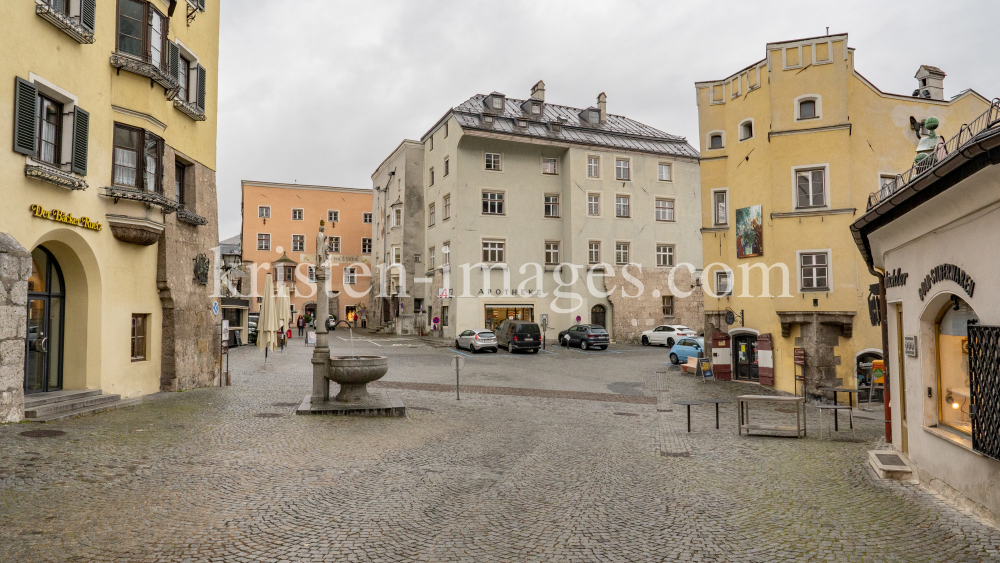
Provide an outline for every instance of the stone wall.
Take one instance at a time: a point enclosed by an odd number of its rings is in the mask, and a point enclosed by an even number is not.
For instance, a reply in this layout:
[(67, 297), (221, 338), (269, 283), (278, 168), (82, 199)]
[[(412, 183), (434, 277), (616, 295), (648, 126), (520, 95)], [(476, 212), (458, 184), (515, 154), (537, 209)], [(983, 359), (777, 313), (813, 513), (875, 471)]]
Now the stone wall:
[(31, 275), (32, 265), (30, 253), (24, 248), (9, 234), (0, 233), (0, 424), (22, 421), (24, 413), (24, 392), (25, 346), (27, 319), (27, 297), (28, 279)]
[[(163, 311), (161, 391), (175, 391), (217, 385), (220, 359), (221, 315), (214, 315), (212, 311), (213, 276), (210, 269), (207, 284), (203, 285), (194, 278), (195, 258), (204, 253), (214, 268), (214, 247), (219, 246), (215, 171), (195, 162), (187, 167), (185, 208), (207, 219), (207, 225), (193, 225), (179, 220), (176, 214), (167, 215), (164, 220), (166, 228), (159, 241), (157, 281)], [(164, 182), (166, 186), (174, 186), (175, 152), (171, 147), (166, 147), (164, 158)]]
[[(636, 284), (625, 279), (620, 268), (604, 278), (606, 288), (617, 287), (608, 298), (612, 306), (612, 334), (616, 342), (639, 342), (642, 332), (653, 329), (660, 324), (677, 324), (684, 325), (701, 334), (704, 326), (704, 295), (701, 286), (694, 286), (697, 279), (691, 271), (685, 268), (644, 268), (640, 273), (636, 267), (629, 267), (628, 274), (643, 284), (642, 293), (636, 297), (623, 297), (623, 289), (630, 296), (635, 296), (639, 289)], [(674, 286), (679, 293), (691, 291), (688, 297), (674, 296), (674, 311), (672, 316), (663, 316), (662, 296), (672, 294), (668, 281), (672, 269), (674, 273)]]

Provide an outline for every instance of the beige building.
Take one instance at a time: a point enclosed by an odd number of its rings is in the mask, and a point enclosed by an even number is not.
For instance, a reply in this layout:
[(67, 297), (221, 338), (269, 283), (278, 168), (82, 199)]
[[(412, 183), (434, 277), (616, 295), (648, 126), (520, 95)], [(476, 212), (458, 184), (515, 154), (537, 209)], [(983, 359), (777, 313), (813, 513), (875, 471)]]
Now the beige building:
[[(968, 89), (949, 99), (943, 96), (944, 73), (933, 66), (919, 66), (913, 96), (882, 92), (855, 69), (855, 53), (844, 34), (768, 43), (763, 58), (722, 79), (695, 83), (700, 123), (703, 252), (708, 281), (716, 296), (705, 297), (706, 330), (717, 377), (756, 381), (789, 392), (818, 396), (820, 387), (855, 387), (858, 372), (882, 355), (881, 330), (871, 322), (868, 305), (877, 294), (877, 279), (858, 256), (848, 229), (879, 184), (909, 166), (927, 116), (939, 116), (942, 131), (952, 133), (986, 109), (986, 99)], [(795, 348), (805, 351), (805, 366), (794, 365)]]
[[(616, 339), (637, 341), (641, 332), (667, 321), (702, 329), (701, 291), (692, 291), (701, 268), (700, 210), (698, 154), (684, 139), (607, 111), (607, 97), (602, 93), (593, 107), (575, 108), (546, 102), (544, 84), (540, 81), (523, 100), (497, 93), (477, 95), (449, 110), (418, 142), (405, 140), (372, 176), (378, 222), (375, 227), (376, 268), (388, 271), (385, 296), (372, 298), (383, 303), (381, 321), (395, 324), (396, 333), (435, 332), (448, 338), (465, 329), (497, 326), (504, 318), (540, 321), (545, 317), (554, 332), (579, 322), (605, 325)], [(407, 283), (404, 293), (394, 264), (402, 264)], [(667, 280), (675, 273), (673, 289)]]
[[(22, 415), (39, 420), (130, 404), (144, 394), (209, 385), (218, 374), (219, 324), (211, 296), (211, 249), (218, 244), (215, 184), (219, 2), (171, 4), (160, 0), (4, 2), (0, 8), (4, 31), (0, 44), (0, 127), (12, 142), (0, 155), (0, 181), (8, 210), (0, 219), (0, 232), (8, 234), (4, 316), (0, 340), (5, 340), (0, 377), (0, 422), (18, 420)], [(23, 271), (12, 266), (21, 252), (27, 252)]]

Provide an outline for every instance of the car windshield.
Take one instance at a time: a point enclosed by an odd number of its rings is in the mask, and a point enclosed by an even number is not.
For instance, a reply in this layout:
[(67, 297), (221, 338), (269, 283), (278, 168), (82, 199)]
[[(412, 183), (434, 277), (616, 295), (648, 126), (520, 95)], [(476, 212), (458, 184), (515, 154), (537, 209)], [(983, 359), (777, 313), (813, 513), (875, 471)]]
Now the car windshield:
[(517, 326), (516, 332), (522, 334), (531, 334), (533, 335), (541, 333), (537, 325), (533, 324), (525, 324)]

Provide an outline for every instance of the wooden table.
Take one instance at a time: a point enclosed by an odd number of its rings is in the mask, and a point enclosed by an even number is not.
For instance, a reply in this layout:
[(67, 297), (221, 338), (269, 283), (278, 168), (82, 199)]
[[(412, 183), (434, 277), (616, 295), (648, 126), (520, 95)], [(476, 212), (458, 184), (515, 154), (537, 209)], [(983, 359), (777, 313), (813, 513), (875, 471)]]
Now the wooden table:
[[(739, 404), (739, 422), (738, 427), (740, 436), (745, 430), (749, 436), (752, 431), (791, 432), (797, 437), (806, 437), (805, 397), (754, 395), (744, 395), (737, 397)], [(757, 424), (749, 424), (749, 405), (754, 402), (794, 403), (796, 411), (796, 426), (788, 426)]]
[[(853, 407), (853, 400), (850, 396), (850, 394), (859, 394), (859, 389), (840, 387), (825, 387), (823, 388), (819, 388), (819, 391), (826, 392), (832, 392), (834, 396), (834, 406), (839, 405), (838, 400), (838, 393), (848, 393), (848, 401), (847, 405)], [(834, 427), (835, 431), (839, 431), (838, 420), (838, 410), (834, 410)], [(853, 416), (851, 418), (850, 428), (853, 430)]]

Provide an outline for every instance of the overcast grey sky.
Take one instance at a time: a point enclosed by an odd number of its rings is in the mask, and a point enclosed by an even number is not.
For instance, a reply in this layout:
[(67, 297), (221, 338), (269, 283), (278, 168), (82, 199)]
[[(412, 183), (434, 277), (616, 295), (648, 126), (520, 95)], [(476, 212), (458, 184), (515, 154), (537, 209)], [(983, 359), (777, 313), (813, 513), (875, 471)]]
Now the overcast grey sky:
[(720, 79), (765, 56), (765, 43), (833, 33), (850, 33), (849, 46), (856, 48), (856, 69), (884, 91), (909, 94), (915, 86), (914, 74), (920, 64), (936, 65), (946, 71), (946, 97), (971, 87), (989, 99), (1000, 95), (999, 33), (1000, 1), (809, 2), (795, 1), (662, 1), (366, 0), (229, 0), (222, 3), (218, 156), (218, 188), (220, 239), (239, 233), (241, 179), (371, 188), (370, 175), (403, 138), (419, 139), (447, 110), (475, 94), (499, 91), (516, 98), (525, 98), (536, 81), (545, 80), (548, 102), (579, 107), (594, 105), (598, 92), (607, 92), (609, 112), (630, 117), (670, 133), (686, 136), (698, 148), (694, 81)]

